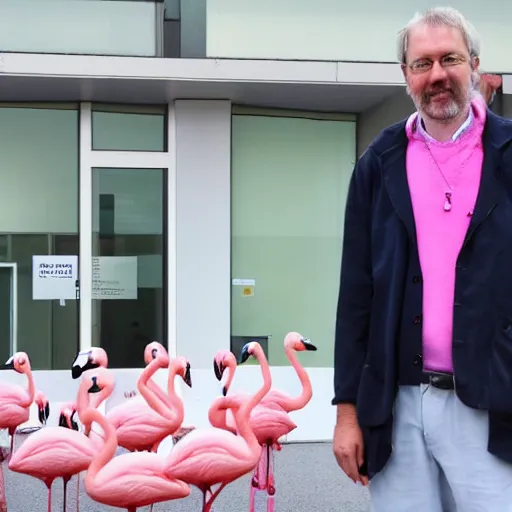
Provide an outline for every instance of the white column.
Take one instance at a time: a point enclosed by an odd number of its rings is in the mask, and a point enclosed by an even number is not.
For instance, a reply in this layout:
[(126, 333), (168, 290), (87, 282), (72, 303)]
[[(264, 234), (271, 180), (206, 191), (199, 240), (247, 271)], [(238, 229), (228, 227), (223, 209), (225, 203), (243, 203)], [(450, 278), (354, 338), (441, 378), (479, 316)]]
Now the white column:
[(219, 348), (230, 348), (230, 247), (231, 243), (230, 186), (231, 162), (231, 103), (227, 101), (205, 100), (180, 100), (175, 102), (176, 119), (177, 241), (177, 353), (189, 358), (193, 369), (211, 369), (214, 354)]

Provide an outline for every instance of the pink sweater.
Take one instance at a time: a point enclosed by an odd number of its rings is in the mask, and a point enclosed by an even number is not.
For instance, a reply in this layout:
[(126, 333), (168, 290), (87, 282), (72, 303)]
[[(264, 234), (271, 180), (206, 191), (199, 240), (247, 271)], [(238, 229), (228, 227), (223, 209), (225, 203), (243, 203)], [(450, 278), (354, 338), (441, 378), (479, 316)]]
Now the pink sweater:
[[(418, 114), (413, 114), (406, 123), (406, 130), (409, 140), (406, 159), (407, 175), (416, 226), (418, 248), (423, 280), (423, 360), (425, 370), (453, 372), (452, 353), (452, 342), (455, 272), (456, 261), (467, 231), (478, 193), (483, 159), (482, 134), (486, 116), (486, 105), (480, 98), (472, 101), (472, 123), (456, 139), (445, 142), (436, 141), (417, 128)], [(445, 192), (450, 191), (442, 173), (452, 188), (451, 211), (444, 211)], [(427, 151), (426, 142), (430, 148), (432, 155)]]

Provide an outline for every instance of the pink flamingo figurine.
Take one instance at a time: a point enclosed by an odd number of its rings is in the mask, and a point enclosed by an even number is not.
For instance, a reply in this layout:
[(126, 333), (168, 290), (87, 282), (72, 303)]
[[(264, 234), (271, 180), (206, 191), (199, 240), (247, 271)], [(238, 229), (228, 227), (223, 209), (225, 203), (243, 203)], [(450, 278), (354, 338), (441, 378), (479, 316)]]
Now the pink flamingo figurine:
[[(164, 459), (155, 453), (147, 452), (133, 452), (120, 455), (114, 458), (118, 446), (114, 427), (108, 421), (97, 409), (89, 408), (84, 411), (79, 407), (79, 418), (84, 425), (90, 425), (93, 421), (99, 423), (106, 435), (105, 443), (101, 451), (96, 454), (87, 471), (85, 478), (85, 488), (87, 493), (93, 500), (106, 505), (124, 508), (131, 512), (135, 512), (137, 508), (160, 502), (187, 497), (190, 493), (190, 487), (185, 483), (176, 479), (169, 479), (164, 476)], [(98, 392), (103, 388), (114, 388), (113, 377), (106, 368), (96, 368), (93, 373), (88, 372), (84, 377), (82, 389), (86, 389), (90, 393)], [(82, 393), (80, 401), (86, 400)]]
[[(67, 484), (73, 476), (87, 469), (96, 452), (94, 445), (86, 435), (75, 430), (58, 426), (44, 428), (29, 436), (25, 442), (18, 448), (9, 461), (9, 470), (29, 475), (43, 481), (48, 489), (48, 512), (51, 512), (51, 489), (54, 479), (62, 477), (64, 482), (64, 510), (66, 510), (66, 504)], [(103, 395), (101, 401), (108, 397)], [(63, 415), (67, 412), (65, 407)], [(87, 378), (85, 373), (83, 379)], [(83, 385), (79, 390), (83, 390)]]
[[(137, 384), (140, 393), (141, 385), (151, 392), (162, 406), (158, 413), (151, 407), (143, 397), (134, 397), (110, 410), (105, 417), (115, 429), (118, 444), (130, 451), (151, 451), (155, 452), (160, 442), (166, 437), (175, 433), (181, 426), (184, 416), (184, 407), (181, 399), (175, 392), (175, 376), (180, 376), (187, 385), (191, 387), (190, 364), (186, 358), (182, 357), (173, 358), (170, 362), (166, 349), (156, 341), (148, 345), (147, 349), (152, 352), (153, 359), (144, 370), (140, 376)], [(157, 384), (152, 382), (153, 386), (148, 382), (158, 369), (168, 367), (168, 391), (167, 396)], [(160, 392), (156, 392), (155, 388), (159, 388)]]
[[(279, 439), (296, 428), (295, 424), (289, 417), (287, 413), (304, 408), (312, 398), (312, 386), (308, 375), (298, 360), (296, 351), (315, 351), (316, 347), (307, 339), (297, 332), (290, 332), (285, 336), (284, 343), (285, 351), (289, 361), (296, 371), (302, 386), (302, 393), (297, 397), (291, 397), (278, 390), (272, 389), (261, 401), (251, 415), (250, 423), (258, 440), (263, 447), (261, 458), (255, 470), (251, 483), (250, 506), (250, 512), (254, 512), (256, 490), (267, 490), (267, 512), (274, 512), (275, 483), (273, 467), (275, 449), (280, 450)], [(236, 368), (236, 359), (230, 351), (221, 351), (216, 354), (214, 361), (214, 370), (218, 381), (222, 379), (224, 371), (228, 368), (229, 374), (222, 394), (226, 394), (233, 379)], [(211, 407), (209, 413), (210, 422), (216, 426), (234, 431), (233, 419), (219, 411), (215, 401)]]
[[(224, 429), (212, 427), (195, 429), (177, 443), (166, 458), (166, 475), (186, 482), (199, 488), (203, 494), (203, 507), (202, 512), (210, 512), (214, 501), (224, 487), (238, 478), (252, 471), (256, 466), (261, 454), (261, 448), (249, 423), (249, 417), (252, 410), (269, 390), (271, 386), (271, 377), (268, 363), (261, 347), (257, 342), (251, 342), (244, 347), (244, 353), (255, 356), (260, 363), (263, 377), (263, 384), (259, 391), (247, 400), (240, 400), (230, 397), (221, 397), (222, 403), (219, 407), (229, 408), (233, 409), (238, 436)], [(212, 493), (212, 486), (220, 484), (216, 491)], [(207, 499), (207, 492), (212, 496)]]
[[(13, 452), (15, 431), (19, 425), (28, 421), (30, 414), (30, 409), (35, 397), (35, 387), (28, 355), (24, 352), (16, 352), (4, 365), (1, 369), (14, 369), (16, 372), (27, 375), (28, 385), (27, 391), (18, 385), (0, 382), (0, 429), (8, 429), (9, 435), (11, 436), (9, 458), (11, 457)], [(3, 475), (2, 463), (5, 458), (3, 454), (0, 463), (0, 512), (7, 512), (7, 507)]]

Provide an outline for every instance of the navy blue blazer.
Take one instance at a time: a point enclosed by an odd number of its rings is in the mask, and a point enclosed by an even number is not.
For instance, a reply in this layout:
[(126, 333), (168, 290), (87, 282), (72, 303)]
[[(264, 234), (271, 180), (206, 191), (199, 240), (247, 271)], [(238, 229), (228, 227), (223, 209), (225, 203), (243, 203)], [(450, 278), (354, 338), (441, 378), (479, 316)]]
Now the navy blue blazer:
[[(336, 319), (333, 404), (352, 403), (356, 405), (358, 419), (364, 435), (366, 464), (370, 478), (383, 468), (391, 452), (392, 412), (398, 384), (419, 384), (422, 371), (422, 275), (419, 261), (413, 212), (406, 174), (406, 155), (407, 139), (404, 120), (381, 132), (359, 159), (352, 174), (347, 198), (339, 295)], [(482, 177), (475, 209), (456, 266), (453, 336), (453, 358), (456, 392), (461, 401), (469, 407), (490, 411), (488, 451), (512, 464), (512, 122), (495, 115), (489, 109), (483, 135), (484, 157)]]

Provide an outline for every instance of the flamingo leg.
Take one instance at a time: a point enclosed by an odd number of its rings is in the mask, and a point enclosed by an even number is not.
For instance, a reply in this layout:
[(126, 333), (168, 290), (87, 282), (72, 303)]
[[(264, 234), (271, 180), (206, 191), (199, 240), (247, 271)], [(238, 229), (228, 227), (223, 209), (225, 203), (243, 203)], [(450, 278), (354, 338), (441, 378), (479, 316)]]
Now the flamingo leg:
[(271, 445), (267, 445), (267, 476), (266, 480), (267, 496), (267, 512), (274, 512), (274, 508), (275, 504), (274, 501), (275, 491), (274, 468), (274, 450)]
[(266, 445), (264, 445), (261, 451), (260, 457), (257, 465), (254, 471), (251, 483), (250, 497), (249, 512), (255, 512), (255, 501), (256, 491), (266, 489), (266, 472), (268, 456), (267, 454)]
[(52, 481), (50, 481), (46, 483), (48, 490), (48, 501), (47, 512), (51, 512), (51, 502), (52, 504), (51, 491)]
[(80, 473), (78, 473), (77, 476), (77, 485), (76, 504), (76, 511), (79, 512), (79, 502), (80, 484)]
[(222, 490), (227, 484), (228, 483), (222, 483), (213, 494), (210, 490), (211, 495), (207, 502), (204, 504), (203, 508), (203, 512), (213, 512), (212, 507), (213, 503)]
[(2, 453), (0, 456), (0, 512), (7, 512), (7, 506), (5, 490), (3, 471), (3, 466), (4, 456)]

